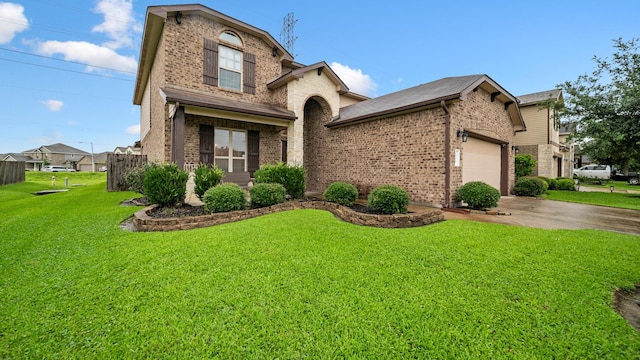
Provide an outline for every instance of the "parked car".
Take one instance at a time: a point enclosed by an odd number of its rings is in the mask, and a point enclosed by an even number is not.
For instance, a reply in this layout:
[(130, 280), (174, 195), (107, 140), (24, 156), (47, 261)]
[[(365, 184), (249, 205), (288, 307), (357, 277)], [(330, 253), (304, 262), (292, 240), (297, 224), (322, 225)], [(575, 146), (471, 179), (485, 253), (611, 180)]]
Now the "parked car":
[(611, 167), (608, 165), (588, 165), (582, 167), (578, 169), (574, 169), (573, 172), (574, 177), (583, 177), (599, 179), (610, 179), (611, 175)]
[(107, 166), (103, 166), (99, 168), (98, 171), (101, 172), (106, 172), (107, 170)]
[(639, 176), (637, 172), (629, 172), (625, 174), (624, 172), (619, 171), (613, 167), (611, 175), (611, 179), (617, 181), (627, 181), (631, 178), (638, 178)]
[(640, 185), (640, 174), (636, 173), (635, 177), (629, 177), (627, 180), (627, 182), (631, 185)]
[(46, 172), (75, 172), (75, 170), (73, 169), (62, 166), (48, 165), (46, 166), (44, 166), (41, 171)]

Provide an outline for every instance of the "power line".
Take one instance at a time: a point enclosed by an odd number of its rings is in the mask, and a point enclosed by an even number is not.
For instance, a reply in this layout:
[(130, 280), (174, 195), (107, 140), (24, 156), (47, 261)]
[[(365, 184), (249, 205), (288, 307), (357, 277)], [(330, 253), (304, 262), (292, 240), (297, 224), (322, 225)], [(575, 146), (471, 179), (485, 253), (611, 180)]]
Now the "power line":
[(102, 69), (109, 70), (135, 75), (137, 73), (133, 72), (125, 71), (117, 69), (94, 65), (80, 62), (62, 59), (31, 53), (26, 52), (17, 50), (9, 49), (0, 47), (0, 50), (26, 55), (43, 58), (64, 62), (75, 64), (83, 65), (85, 66), (89, 66)]
[[(116, 80), (132, 82), (134, 81), (131, 79), (127, 79), (114, 77), (103, 75), (84, 72), (60, 68), (32, 63), (15, 60), (3, 58), (0, 57), (0, 61), (1, 60), (17, 63), (34, 66), (62, 71), (74, 73), (91, 76), (99, 77)], [(87, 65), (90, 66), (92, 65)]]

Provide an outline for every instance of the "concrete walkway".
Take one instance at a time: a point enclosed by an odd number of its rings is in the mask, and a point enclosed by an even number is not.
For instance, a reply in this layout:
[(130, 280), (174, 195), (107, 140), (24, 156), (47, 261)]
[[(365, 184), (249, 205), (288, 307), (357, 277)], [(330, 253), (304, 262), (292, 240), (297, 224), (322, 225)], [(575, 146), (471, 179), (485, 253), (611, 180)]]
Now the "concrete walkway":
[(510, 215), (489, 215), (482, 213), (461, 214), (445, 211), (445, 219), (460, 219), (502, 224), (551, 229), (597, 229), (631, 234), (640, 236), (640, 211), (614, 208), (533, 198), (509, 196), (500, 199), (497, 209), (512, 214)]

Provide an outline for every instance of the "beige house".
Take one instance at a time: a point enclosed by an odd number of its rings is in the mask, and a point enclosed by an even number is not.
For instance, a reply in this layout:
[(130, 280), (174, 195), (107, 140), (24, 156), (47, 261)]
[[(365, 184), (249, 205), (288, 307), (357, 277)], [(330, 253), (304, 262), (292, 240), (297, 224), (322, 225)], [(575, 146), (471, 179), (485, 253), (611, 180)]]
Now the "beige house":
[(141, 152), (151, 161), (171, 161), (190, 170), (197, 163), (214, 163), (228, 173), (246, 173), (248, 177), (263, 164), (282, 161), (303, 166), (307, 173), (307, 191), (322, 192), (334, 181), (345, 181), (355, 184), (363, 194), (380, 184), (396, 184), (408, 191), (412, 202), (448, 207), (456, 204), (456, 191), (464, 183), (475, 180), (484, 181), (500, 190), (503, 195), (509, 194), (514, 181), (514, 134), (526, 129), (516, 98), (487, 75), (475, 75), (445, 78), (373, 99), (352, 93), (324, 60), (309, 66), (300, 64), (267, 32), (201, 5), (149, 6), (146, 16), (133, 101), (141, 110)]
[(36, 161), (42, 161), (43, 165), (46, 162), (51, 165), (55, 165), (64, 166), (78, 171), (78, 162), (82, 160), (82, 158), (88, 155), (90, 157), (91, 154), (82, 150), (60, 143), (53, 144), (41, 146), (38, 148), (22, 152), (23, 155), (27, 156)]
[(138, 147), (131, 146), (127, 146), (125, 147), (116, 147), (113, 152), (113, 154), (121, 154), (136, 155), (140, 155), (142, 150)]
[(521, 114), (527, 125), (527, 131), (515, 134), (515, 144), (520, 154), (530, 154), (537, 162), (533, 175), (551, 178), (562, 177), (572, 177), (573, 161), (573, 145), (568, 137), (569, 133), (563, 130), (562, 134), (559, 119), (553, 108), (540, 106), (543, 102), (551, 100), (557, 102), (562, 102), (562, 90), (556, 89), (519, 96)]

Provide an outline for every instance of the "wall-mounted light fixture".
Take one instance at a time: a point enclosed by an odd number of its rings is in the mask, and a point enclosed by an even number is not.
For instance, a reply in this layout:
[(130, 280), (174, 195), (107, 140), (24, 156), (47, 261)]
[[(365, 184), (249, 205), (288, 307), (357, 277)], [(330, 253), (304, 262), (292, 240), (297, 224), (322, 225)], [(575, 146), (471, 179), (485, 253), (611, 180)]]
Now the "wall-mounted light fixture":
[(181, 24), (182, 20), (182, 11), (181, 13), (180, 11), (176, 13), (175, 18), (177, 24)]
[(278, 48), (274, 46), (272, 49), (272, 57), (276, 57), (278, 53)]
[(519, 152), (519, 147), (517, 146), (512, 146), (511, 148), (513, 152), (514, 150), (515, 154), (518, 154)]
[(467, 142), (468, 138), (468, 133), (467, 131), (462, 129), (458, 129), (456, 135), (457, 138), (462, 138), (462, 142)]

